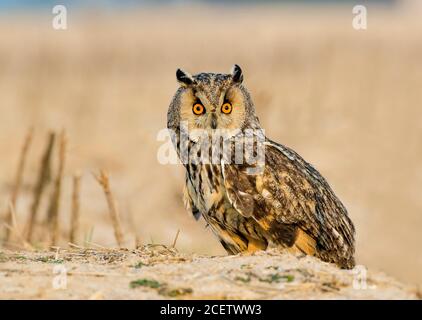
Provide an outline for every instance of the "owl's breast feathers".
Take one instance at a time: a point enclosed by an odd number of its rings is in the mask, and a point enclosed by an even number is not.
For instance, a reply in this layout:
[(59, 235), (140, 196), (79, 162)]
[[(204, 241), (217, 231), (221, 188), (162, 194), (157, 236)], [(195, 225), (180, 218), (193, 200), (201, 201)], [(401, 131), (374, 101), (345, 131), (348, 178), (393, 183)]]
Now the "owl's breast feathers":
[[(264, 248), (271, 243), (318, 257), (325, 261), (335, 263), (343, 268), (352, 268), (354, 264), (354, 227), (345, 208), (322, 176), (315, 169), (292, 150), (269, 140), (265, 141), (265, 165), (262, 171), (257, 174), (249, 174), (250, 165), (221, 164), (221, 186), (217, 186), (219, 194), (223, 193), (226, 203), (220, 198), (216, 198), (220, 203), (213, 208), (221, 211), (221, 218), (213, 211), (214, 218), (210, 219), (210, 209), (202, 207), (198, 200), (203, 192), (200, 185), (192, 184), (187, 174), (187, 187), (185, 198), (193, 213), (197, 218), (201, 213), (210, 224), (214, 223), (214, 229), (220, 238), (227, 251), (231, 253), (247, 250), (249, 245), (254, 245), (259, 248)], [(224, 237), (240, 238), (231, 242), (224, 239)], [(227, 210), (228, 206), (235, 210)], [(234, 213), (239, 218), (233, 217)]]

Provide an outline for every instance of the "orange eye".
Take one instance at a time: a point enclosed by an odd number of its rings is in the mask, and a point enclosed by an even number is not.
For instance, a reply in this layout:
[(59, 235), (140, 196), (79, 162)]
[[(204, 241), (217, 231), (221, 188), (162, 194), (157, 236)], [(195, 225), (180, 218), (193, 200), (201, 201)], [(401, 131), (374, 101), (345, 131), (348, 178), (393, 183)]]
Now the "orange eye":
[(192, 109), (194, 114), (196, 115), (200, 115), (204, 113), (205, 113), (205, 109), (203, 105), (199, 103), (196, 103), (194, 104)]
[(221, 108), (221, 111), (225, 114), (230, 114), (232, 111), (232, 105), (229, 103), (227, 102), (223, 104)]

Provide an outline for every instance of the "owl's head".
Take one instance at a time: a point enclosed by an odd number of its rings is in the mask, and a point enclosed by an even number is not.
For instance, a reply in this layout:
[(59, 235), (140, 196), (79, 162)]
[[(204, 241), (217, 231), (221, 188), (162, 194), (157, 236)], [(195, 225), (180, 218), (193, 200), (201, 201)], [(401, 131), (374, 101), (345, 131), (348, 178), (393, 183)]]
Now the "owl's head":
[(259, 123), (255, 113), (254, 106), (247, 90), (242, 84), (243, 78), (243, 74), (241, 69), (238, 65), (234, 65), (231, 72), (227, 74), (211, 73), (201, 73), (193, 75), (180, 69), (177, 70), (176, 76), (180, 86), (173, 98), (168, 111), (168, 129), (178, 130), (182, 122), (187, 123), (189, 131), (200, 129), (206, 130), (225, 129), (230, 130), (255, 129), (259, 129)]

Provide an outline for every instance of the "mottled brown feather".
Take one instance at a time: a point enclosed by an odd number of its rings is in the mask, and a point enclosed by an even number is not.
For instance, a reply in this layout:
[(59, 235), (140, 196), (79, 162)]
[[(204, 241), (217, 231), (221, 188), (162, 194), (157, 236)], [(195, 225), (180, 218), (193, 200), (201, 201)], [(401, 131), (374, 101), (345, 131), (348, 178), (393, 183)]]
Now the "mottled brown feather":
[[(259, 175), (246, 177), (247, 166), (235, 165), (225, 165), (223, 171), (224, 181), (227, 191), (228, 197), (240, 214), (243, 214), (241, 201), (246, 201), (249, 208), (253, 202), (253, 217), (263, 230), (267, 231), (273, 242), (289, 247), (296, 245), (308, 254), (313, 254), (326, 261), (333, 262), (344, 268), (350, 268), (354, 266), (354, 228), (348, 216), (345, 208), (335, 195), (325, 180), (315, 169), (292, 150), (268, 140), (266, 147), (265, 157), (266, 165), (263, 173)], [(245, 216), (250, 217), (250, 209)]]

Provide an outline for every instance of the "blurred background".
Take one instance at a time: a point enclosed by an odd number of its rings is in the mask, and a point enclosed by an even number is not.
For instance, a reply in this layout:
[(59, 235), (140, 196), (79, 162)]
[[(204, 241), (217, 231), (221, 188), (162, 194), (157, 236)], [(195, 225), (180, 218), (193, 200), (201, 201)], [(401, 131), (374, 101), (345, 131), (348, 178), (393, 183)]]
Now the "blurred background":
[[(81, 171), (81, 227), (77, 242), (81, 244), (88, 236), (92, 243), (107, 247), (116, 246), (104, 194), (92, 174), (101, 169), (107, 170), (122, 219), (126, 245), (133, 249), (136, 235), (141, 243), (171, 243), (180, 228), (177, 246), (180, 251), (219, 255), (226, 253), (203, 222), (197, 222), (183, 209), (182, 196), (184, 169), (177, 165), (159, 165), (157, 151), (161, 144), (156, 138), (158, 131), (165, 127), (168, 105), (177, 87), (175, 71), (179, 66), (192, 73), (204, 71), (228, 72), (235, 62), (241, 66), (263, 127), (270, 138), (293, 148), (323, 174), (348, 209), (357, 229), (357, 262), (371, 268), (385, 271), (403, 281), (422, 284), (422, 144), (422, 2), (417, 0), (361, 1), (63, 1), (2, 1), (0, 5), (0, 212), (6, 212), (22, 146), (28, 128), (33, 127), (34, 133), (24, 173), (22, 190), (16, 204), (16, 222), (25, 228), (42, 157), (49, 132), (66, 129), (68, 144), (60, 209), (61, 246), (66, 246), (71, 207), (72, 175)], [(357, 4), (367, 5), (367, 30), (354, 30), (352, 7)], [(52, 7), (63, 3), (67, 9), (67, 30), (54, 30)], [(37, 240), (41, 246), (43, 239), (42, 225), (51, 188), (51, 182), (40, 205)], [(52, 170), (58, 170), (55, 159)]]

